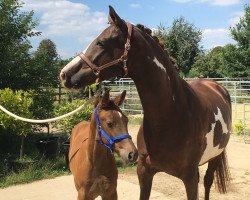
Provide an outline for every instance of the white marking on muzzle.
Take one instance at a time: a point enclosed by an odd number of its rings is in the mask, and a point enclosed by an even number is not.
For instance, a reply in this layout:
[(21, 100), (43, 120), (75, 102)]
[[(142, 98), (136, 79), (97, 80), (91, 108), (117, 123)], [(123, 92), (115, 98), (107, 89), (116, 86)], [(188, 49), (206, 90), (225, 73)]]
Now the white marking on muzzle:
[(77, 56), (67, 64), (61, 71), (61, 72), (66, 71), (71, 68), (71, 67), (75, 65), (80, 61), (81, 61), (81, 58), (78, 56)]
[[(80, 61), (81, 61), (81, 58), (78, 56), (76, 56), (73, 60), (68, 63), (61, 71), (61, 72), (65, 71), (69, 69)], [(88, 46), (81, 52), (85, 54), (87, 50), (94, 40), (100, 36), (102, 34), (100, 33), (93, 41), (88, 44)]]
[(228, 134), (229, 132), (227, 126), (227, 125), (224, 120), (221, 112), (219, 108), (217, 107), (218, 112), (217, 116), (214, 112), (215, 119), (215, 123), (212, 123), (211, 127), (212, 125), (211, 131), (206, 134), (207, 144), (205, 151), (204, 151), (201, 159), (199, 163), (199, 165), (201, 165), (205, 163), (211, 159), (217, 156), (223, 152), (224, 148), (220, 149), (219, 150), (219, 145), (215, 146), (215, 147), (213, 146), (214, 134), (215, 134), (214, 131), (217, 120), (218, 121), (221, 123), (222, 127), (222, 131), (224, 134)]

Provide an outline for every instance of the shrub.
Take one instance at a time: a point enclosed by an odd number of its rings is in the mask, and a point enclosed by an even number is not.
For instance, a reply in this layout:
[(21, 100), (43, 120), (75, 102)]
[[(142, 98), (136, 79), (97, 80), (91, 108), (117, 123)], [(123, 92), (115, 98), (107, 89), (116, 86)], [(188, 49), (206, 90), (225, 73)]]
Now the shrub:
[(243, 135), (244, 133), (245, 126), (244, 125), (242, 121), (241, 120), (237, 122), (234, 126), (234, 133), (236, 133), (236, 135)]
[[(74, 126), (81, 121), (86, 120), (90, 120), (93, 109), (94, 109), (92, 105), (90, 105), (85, 108), (72, 116), (65, 118), (56, 122), (55, 125), (57, 128), (61, 128), (68, 134), (70, 134), (71, 131)], [(55, 116), (59, 116), (67, 113), (77, 108), (85, 103), (85, 100), (74, 100), (74, 101), (70, 103), (58, 104), (59, 105), (55, 106), (54, 111), (53, 110)]]
[[(30, 108), (32, 104), (32, 100), (31, 93), (23, 91), (24, 90), (12, 91), (11, 89), (7, 88), (8, 89), (0, 90), (0, 104), (7, 109), (12, 112), (18, 115), (23, 117), (30, 118), (32, 117), (32, 113), (30, 110)], [(30, 123), (23, 122), (16, 119), (2, 112), (0, 112), (0, 126), (5, 129), (9, 130), (13, 133), (17, 135), (21, 136), (20, 159), (23, 155), (23, 147), (24, 139), (27, 135), (27, 134), (31, 133), (32, 127)]]

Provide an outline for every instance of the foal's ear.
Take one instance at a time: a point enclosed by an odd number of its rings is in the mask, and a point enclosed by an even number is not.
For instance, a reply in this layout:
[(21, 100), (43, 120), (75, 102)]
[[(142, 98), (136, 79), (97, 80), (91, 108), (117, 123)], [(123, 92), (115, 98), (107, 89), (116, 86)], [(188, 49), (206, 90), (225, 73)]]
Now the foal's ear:
[(100, 101), (101, 107), (107, 107), (109, 105), (110, 99), (110, 93), (109, 95), (110, 90), (108, 89), (106, 89), (103, 95), (101, 100)]
[(118, 106), (121, 106), (125, 99), (126, 94), (126, 90), (125, 89), (122, 93), (113, 100), (114, 104)]
[(113, 24), (117, 26), (118, 27), (123, 30), (125, 27), (126, 29), (126, 25), (124, 21), (124, 20), (121, 19), (115, 11), (113, 7), (111, 6), (109, 6), (109, 15), (108, 19), (110, 24)]

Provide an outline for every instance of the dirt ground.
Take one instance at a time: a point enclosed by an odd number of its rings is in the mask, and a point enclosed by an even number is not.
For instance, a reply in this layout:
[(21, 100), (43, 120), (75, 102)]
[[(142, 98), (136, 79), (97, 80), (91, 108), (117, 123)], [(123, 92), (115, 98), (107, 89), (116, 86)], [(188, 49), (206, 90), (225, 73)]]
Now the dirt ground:
[[(227, 194), (219, 194), (216, 190), (214, 186), (212, 186), (211, 195), (210, 199), (219, 200), (250, 200), (250, 144), (245, 144), (242, 138), (238, 137), (232, 136), (229, 143), (227, 150), (232, 182), (230, 190)], [(64, 176), (49, 180), (38, 181), (30, 184), (15, 186), (4, 189), (0, 189), (0, 200), (67, 200), (72, 200), (76, 199), (76, 193), (73, 182), (72, 176)], [(154, 176), (152, 194), (150, 199), (155, 200), (161, 200), (165, 199), (172, 200), (185, 200), (186, 198), (185, 189), (183, 183), (178, 179), (163, 173), (159, 173)], [(124, 174), (119, 174), (118, 189), (119, 199), (126, 200), (134, 200), (139, 199), (139, 189), (137, 177), (135, 173), (128, 173)], [(200, 168), (199, 198), (200, 199), (204, 199), (203, 179), (206, 168), (206, 164)], [(136, 136), (139, 126), (128, 127), (134, 141), (136, 142)]]
[[(230, 169), (231, 177), (231, 184), (230, 191), (226, 194), (221, 194), (216, 190), (214, 185), (213, 185), (210, 193), (212, 197), (209, 199), (222, 200), (250, 200), (250, 144), (245, 144), (243, 138), (232, 135), (229, 143), (227, 149), (227, 153), (228, 161)], [(153, 190), (157, 191), (162, 193), (168, 197), (167, 199), (180, 200), (185, 200), (186, 196), (185, 189), (183, 183), (178, 179), (172, 176), (168, 175), (164, 173), (159, 173), (155, 175), (153, 182)], [(203, 180), (207, 166), (206, 164), (200, 167), (199, 199), (204, 199), (204, 193)], [(138, 184), (138, 182), (136, 174), (123, 174), (118, 177), (122, 180), (126, 180), (132, 183)], [(138, 128), (137, 126), (132, 126), (129, 130), (134, 140), (136, 140), (136, 135)]]

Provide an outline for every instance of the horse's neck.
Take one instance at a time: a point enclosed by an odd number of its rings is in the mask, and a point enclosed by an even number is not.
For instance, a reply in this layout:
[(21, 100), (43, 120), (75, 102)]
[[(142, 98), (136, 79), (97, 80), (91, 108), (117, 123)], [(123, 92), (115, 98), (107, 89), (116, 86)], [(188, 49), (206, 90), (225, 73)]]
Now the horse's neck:
[[(133, 59), (137, 61), (131, 64), (131, 77), (135, 83), (140, 97), (144, 112), (144, 117), (152, 126), (153, 122), (155, 126), (159, 126), (166, 125), (166, 123), (172, 123), (176, 118), (172, 116), (176, 116), (176, 110), (177, 106), (180, 108), (184, 108), (187, 106), (188, 102), (187, 96), (185, 91), (185, 87), (189, 87), (185, 81), (180, 78), (175, 68), (170, 60), (163, 54), (157, 55), (141, 56)], [(157, 49), (157, 47), (152, 51), (157, 51), (161, 53), (162, 50)]]

